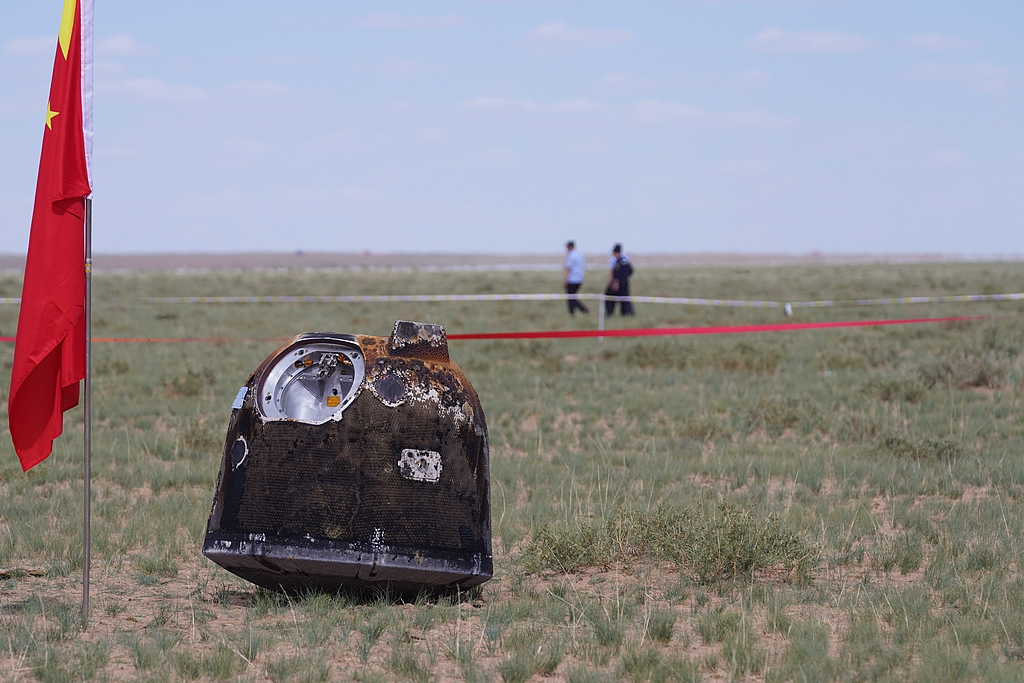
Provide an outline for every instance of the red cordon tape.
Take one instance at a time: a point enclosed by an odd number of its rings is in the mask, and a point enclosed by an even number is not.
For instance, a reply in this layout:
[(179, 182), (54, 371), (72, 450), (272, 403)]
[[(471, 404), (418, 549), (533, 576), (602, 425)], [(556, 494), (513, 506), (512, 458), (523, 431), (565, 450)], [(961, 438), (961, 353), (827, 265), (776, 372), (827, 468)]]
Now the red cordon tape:
[[(288, 341), (291, 337), (269, 338), (173, 338), (139, 337), (93, 337), (92, 341), (96, 343), (236, 343), (241, 341), (260, 342), (272, 341), (281, 343)], [(14, 342), (16, 337), (0, 337), (0, 342)]]
[[(962, 316), (958, 317), (924, 318), (889, 320), (844, 321), (701, 327), (617, 329), (613, 330), (567, 330), (451, 334), (446, 337), (451, 340), (549, 339), (572, 338), (666, 336), (693, 335), (735, 334), (857, 327), (864, 327), (983, 320), (991, 319), (997, 316)], [(102, 343), (228, 343), (243, 341), (261, 342), (265, 341), (284, 342), (290, 338), (241, 339), (237, 338), (138, 338), (93, 337), (93, 342)], [(0, 342), (15, 342), (15, 337), (0, 337)]]

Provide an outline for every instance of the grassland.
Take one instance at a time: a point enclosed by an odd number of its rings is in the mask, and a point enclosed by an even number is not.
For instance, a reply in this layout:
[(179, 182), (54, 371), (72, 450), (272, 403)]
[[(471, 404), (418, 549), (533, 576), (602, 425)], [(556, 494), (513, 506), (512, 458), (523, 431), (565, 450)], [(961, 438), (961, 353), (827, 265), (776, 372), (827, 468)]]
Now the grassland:
[[(276, 344), (260, 340), (316, 329), (387, 334), (396, 318), (443, 323), (452, 332), (594, 327), (596, 316), (570, 318), (559, 303), (141, 305), (124, 297), (225, 294), (475, 293), (557, 291), (558, 273), (430, 273), (410, 271), (144, 273), (96, 275), (95, 335), (231, 337), (239, 341), (215, 344), (97, 344), (94, 350), (93, 617), (85, 629), (79, 619), (81, 552), (81, 409), (70, 412), (52, 458), (23, 475), (6, 435), (0, 445), (0, 680), (282, 681), (694, 681), (699, 680), (1024, 681), (1024, 437), (1020, 417), (1024, 323), (1016, 303), (802, 310), (798, 320), (957, 315), (993, 315), (973, 322), (721, 337), (515, 342), (451, 342), (451, 352), (479, 391), (490, 426), (496, 578), (469, 595), (404, 603), (387, 594), (284, 597), (256, 590), (204, 560), (200, 548), (231, 400), (246, 376)], [(1024, 291), (1024, 271), (1018, 263), (640, 270), (634, 293), (781, 300)], [(779, 322), (779, 311), (641, 306), (632, 325), (651, 326)], [(13, 348), (0, 344), (0, 431), (6, 432), (6, 388)], [(14, 334), (16, 307), (0, 307), (0, 336)], [(18, 296), (18, 278), (0, 276), (0, 296)]]

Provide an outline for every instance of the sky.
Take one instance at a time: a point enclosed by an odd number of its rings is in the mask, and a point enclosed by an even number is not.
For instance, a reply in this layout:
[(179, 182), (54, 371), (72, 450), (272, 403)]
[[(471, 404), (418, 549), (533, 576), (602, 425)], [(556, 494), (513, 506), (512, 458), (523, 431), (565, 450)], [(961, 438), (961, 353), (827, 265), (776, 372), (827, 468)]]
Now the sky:
[[(651, 0), (641, 3), (585, 1), (290, 2), (95, 0), (94, 250), (101, 253), (271, 251), (317, 251), (542, 253), (560, 251), (568, 238), (587, 252), (606, 252), (615, 241), (635, 252), (933, 253), (999, 256), (1024, 254), (1024, 4), (1017, 0)], [(0, 0), (0, 253), (20, 253), (26, 249), (46, 101), (63, 0)]]

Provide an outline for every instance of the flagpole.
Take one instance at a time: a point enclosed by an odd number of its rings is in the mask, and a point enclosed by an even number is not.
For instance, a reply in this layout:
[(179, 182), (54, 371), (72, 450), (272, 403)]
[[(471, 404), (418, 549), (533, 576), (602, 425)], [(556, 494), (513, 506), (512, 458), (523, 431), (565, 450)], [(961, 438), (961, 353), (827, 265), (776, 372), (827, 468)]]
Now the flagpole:
[(87, 197), (85, 201), (85, 328), (86, 341), (85, 348), (84, 433), (84, 514), (83, 565), (83, 596), (82, 611), (83, 625), (88, 625), (89, 612), (91, 537), (91, 404), (91, 300), (92, 256), (92, 199)]

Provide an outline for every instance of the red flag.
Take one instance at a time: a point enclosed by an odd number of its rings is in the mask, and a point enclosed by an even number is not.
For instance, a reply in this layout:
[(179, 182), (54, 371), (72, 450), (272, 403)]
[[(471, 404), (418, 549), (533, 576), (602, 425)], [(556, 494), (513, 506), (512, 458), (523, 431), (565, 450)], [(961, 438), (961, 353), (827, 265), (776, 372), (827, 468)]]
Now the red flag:
[(24, 278), (8, 406), (10, 429), (14, 445), (24, 471), (39, 463), (52, 452), (52, 441), (62, 433), (63, 412), (79, 404), (79, 383), (85, 376), (85, 199), (91, 192), (88, 151), (91, 134), (91, 56), (92, 0), (65, 0), (51, 83)]

